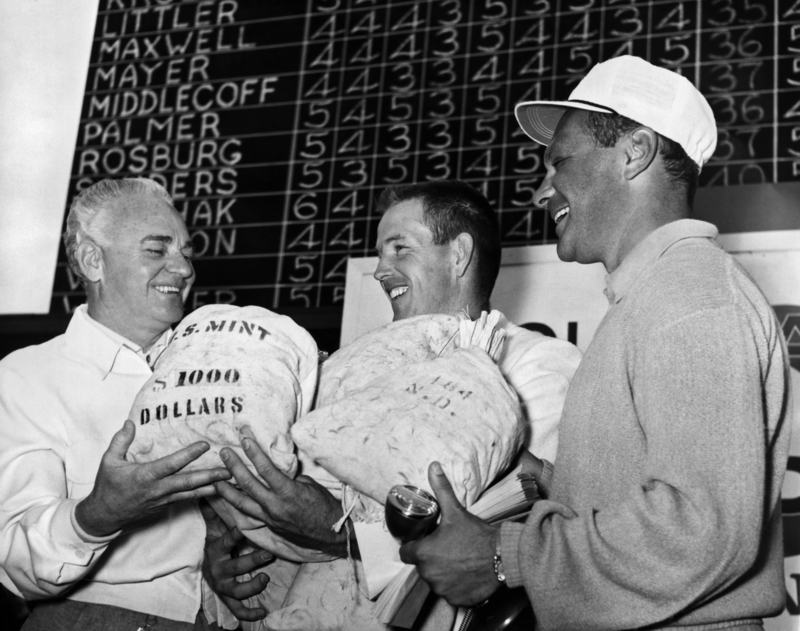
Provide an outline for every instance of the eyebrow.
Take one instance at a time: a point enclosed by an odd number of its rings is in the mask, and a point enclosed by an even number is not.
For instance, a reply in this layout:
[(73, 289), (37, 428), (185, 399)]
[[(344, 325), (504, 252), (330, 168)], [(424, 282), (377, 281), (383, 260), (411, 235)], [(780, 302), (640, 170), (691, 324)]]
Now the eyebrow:
[(172, 243), (173, 239), (171, 236), (165, 235), (147, 235), (140, 240), (140, 244), (150, 241), (154, 241), (161, 242), (168, 244)]
[[(169, 244), (173, 243), (173, 238), (168, 235), (147, 235), (140, 240), (140, 244), (143, 244), (147, 242), (154, 241)], [(191, 240), (188, 240), (182, 247), (181, 245), (181, 250), (190, 250), (194, 253), (194, 246)]]

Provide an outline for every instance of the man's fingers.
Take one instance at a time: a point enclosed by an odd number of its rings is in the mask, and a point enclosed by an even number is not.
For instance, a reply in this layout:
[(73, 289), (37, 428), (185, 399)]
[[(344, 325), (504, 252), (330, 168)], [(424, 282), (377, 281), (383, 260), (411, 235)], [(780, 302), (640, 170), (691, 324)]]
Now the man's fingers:
[(211, 497), (217, 494), (215, 487), (212, 485), (200, 487), (190, 491), (180, 492), (167, 495), (162, 497), (162, 504), (166, 505), (185, 500), (194, 500), (207, 497)]
[(255, 479), (253, 475), (236, 452), (232, 449), (225, 447), (220, 452), (220, 457), (226, 467), (231, 473), (236, 480), (237, 484), (244, 488), (242, 484), (251, 484)]
[[(238, 620), (253, 622), (263, 619), (267, 614), (266, 610), (260, 607), (249, 608), (239, 599), (223, 595), (222, 600)], [(266, 581), (262, 584), (259, 582), (254, 583), (253, 589), (257, 589), (253, 595), (260, 593), (266, 587)], [(253, 581), (259, 581), (258, 577), (254, 577)], [(243, 584), (251, 583), (249, 581)], [(269, 578), (261, 574), (265, 578)]]
[(174, 453), (156, 460), (147, 465), (151, 470), (152, 475), (157, 478), (164, 478), (177, 472), (184, 468), (188, 464), (196, 460), (210, 448), (208, 443), (200, 441), (192, 444)]
[(237, 484), (246, 494), (265, 505), (272, 501), (271, 489), (264, 485), (250, 470), (233, 450), (226, 448), (221, 451), (220, 455), (229, 471), (233, 474)]
[(114, 434), (108, 449), (108, 453), (115, 457), (115, 459), (124, 460), (126, 454), (135, 436), (135, 425), (131, 420), (126, 420), (120, 430)]
[(207, 549), (213, 558), (221, 557), (226, 559), (230, 558), (230, 552), (235, 548), (238, 543), (244, 539), (244, 536), (238, 528), (234, 527), (225, 531), (222, 535), (213, 540), (214, 541), (207, 545)]
[(229, 588), (226, 592), (231, 592), (228, 594), (241, 601), (262, 592), (269, 582), (269, 578), (265, 573), (260, 573), (245, 581), (231, 581)]
[(198, 504), (202, 516), (207, 525), (211, 524), (216, 525), (222, 521), (220, 518), (211, 506), (205, 499)]
[[(273, 559), (273, 555), (265, 550), (257, 550), (257, 551), (234, 558), (226, 562), (226, 566), (229, 574), (237, 576), (241, 576), (247, 573), (262, 567)], [(248, 595), (239, 597), (248, 597), (253, 594), (247, 594)], [(246, 583), (238, 583), (241, 585)]]
[(281, 494), (289, 492), (289, 483), (292, 481), (284, 473), (277, 469), (255, 440), (251, 437), (245, 437), (241, 442), (243, 448), (251, 463), (255, 466), (256, 470), (272, 491)]
[(222, 599), (238, 620), (245, 621), (256, 621), (264, 618), (267, 614), (266, 610), (261, 607), (256, 607), (250, 608), (241, 601), (261, 593), (265, 589), (269, 581), (269, 577), (263, 573), (259, 573), (247, 581), (239, 582), (235, 580), (226, 581), (224, 586), (220, 593)]
[(227, 469), (219, 468), (175, 474), (163, 479), (158, 482), (158, 493), (163, 497), (170, 495), (184, 495), (189, 494), (190, 497), (205, 497), (214, 494), (213, 485), (214, 483), (230, 479), (231, 475)]
[(262, 608), (255, 608), (251, 609), (247, 607), (239, 601), (229, 597), (222, 597), (222, 600), (238, 620), (249, 622), (256, 622), (266, 617), (266, 611)]
[(443, 520), (453, 511), (462, 511), (463, 507), (456, 496), (451, 484), (444, 473), (439, 462), (434, 461), (429, 466), (428, 472), (429, 482), (435, 494), (440, 507)]
[(401, 561), (406, 564), (415, 564), (418, 562), (417, 549), (420, 541), (411, 541), (401, 546), (399, 550), (400, 558)]
[(206, 540), (211, 541), (215, 540), (223, 535), (228, 531), (228, 527), (211, 506), (206, 499), (202, 499), (198, 504), (203, 518), (206, 525)]
[(266, 516), (265, 512), (261, 506), (254, 500), (227, 482), (219, 482), (215, 484), (215, 488), (218, 495), (230, 503), (234, 508), (248, 516), (259, 520), (264, 521)]

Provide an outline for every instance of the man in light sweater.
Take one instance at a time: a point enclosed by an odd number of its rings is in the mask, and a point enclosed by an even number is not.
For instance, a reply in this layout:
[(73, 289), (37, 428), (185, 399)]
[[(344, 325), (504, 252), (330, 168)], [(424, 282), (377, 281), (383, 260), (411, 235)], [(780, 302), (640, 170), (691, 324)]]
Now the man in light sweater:
[(715, 226), (689, 219), (700, 168), (714, 152), (717, 135), (712, 111), (703, 96), (682, 76), (627, 55), (596, 65), (564, 102), (530, 102), (517, 105), (516, 115), (525, 133), (545, 146), (546, 175), (534, 199), (555, 218), (560, 259), (582, 263), (603, 262), (608, 272), (605, 291), (610, 307), (570, 386), (560, 426), (559, 452), (548, 500), (537, 502), (526, 522), (492, 527), (464, 512), (438, 467), (432, 464), (429, 477), (442, 505), (443, 522), (430, 537), (403, 546), (400, 557), (416, 566), (435, 591), (454, 604), (478, 604), (499, 589), (524, 586), (532, 602), (538, 628), (543, 629), (762, 629), (762, 617), (778, 614), (784, 603), (780, 494), (787, 459), (791, 410), (785, 342), (770, 305), (740, 266), (717, 245)]
[(130, 178), (100, 181), (80, 193), (71, 204), (64, 241), (71, 269), (84, 283), (88, 302), (77, 309), (65, 333), (43, 344), (18, 350), (0, 361), (0, 582), (33, 606), (24, 631), (76, 628), (89, 630), (151, 628), (174, 631), (210, 628), (200, 610), (212, 592), (203, 589), (201, 569), (205, 525), (195, 503), (186, 500), (214, 493), (212, 483), (231, 477), (225, 468), (184, 473), (180, 470), (209, 449), (201, 441), (150, 464), (133, 464), (124, 458), (136, 432), (133, 422), (125, 420), (136, 395), (152, 374), (151, 367), (171, 337), (170, 325), (183, 317), (183, 304), (194, 281), (189, 233), (165, 189), (149, 179)]
[[(381, 216), (377, 240), (379, 260), (374, 276), (390, 301), (395, 321), (426, 314), (467, 314), (474, 319), (490, 309), (490, 297), (500, 268), (501, 246), (497, 214), (480, 191), (461, 181), (435, 181), (387, 188), (378, 201), (376, 209)], [(545, 462), (555, 461), (558, 439), (558, 424), (569, 384), (582, 356), (573, 344), (516, 326), (503, 317), (501, 324), (507, 334), (497, 366), (520, 398), (527, 423), (526, 448)], [(229, 484), (218, 486), (221, 495), (242, 508), (250, 507), (251, 517), (275, 520), (268, 524), (296, 543), (346, 556), (345, 532), (336, 536), (329, 527), (343, 515), (339, 501), (319, 490), (316, 500), (309, 494), (314, 487), (291, 482), (275, 470), (267, 486), (285, 489), (285, 493), (271, 492), (257, 481), (233, 456), (231, 470), (245, 482), (257, 504)], [(245, 586), (233, 579), (237, 571), (255, 568), (256, 558), (251, 565), (248, 557), (229, 559), (225, 556), (234, 539), (230, 536), (206, 550), (210, 581), (221, 594), (227, 593), (229, 607), (244, 620), (257, 615), (237, 601), (264, 587), (253, 580)], [(308, 540), (318, 528), (319, 541)], [(360, 524), (353, 529), (358, 534)]]

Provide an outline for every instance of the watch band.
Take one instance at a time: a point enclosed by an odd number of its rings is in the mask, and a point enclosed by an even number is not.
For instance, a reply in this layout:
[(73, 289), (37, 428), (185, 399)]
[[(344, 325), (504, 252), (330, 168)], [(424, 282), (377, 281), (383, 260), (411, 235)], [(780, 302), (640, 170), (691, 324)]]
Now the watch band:
[(500, 538), (498, 536), (495, 552), (493, 559), (493, 569), (497, 580), (501, 583), (506, 583), (506, 578), (502, 564), (502, 559), (500, 542)]

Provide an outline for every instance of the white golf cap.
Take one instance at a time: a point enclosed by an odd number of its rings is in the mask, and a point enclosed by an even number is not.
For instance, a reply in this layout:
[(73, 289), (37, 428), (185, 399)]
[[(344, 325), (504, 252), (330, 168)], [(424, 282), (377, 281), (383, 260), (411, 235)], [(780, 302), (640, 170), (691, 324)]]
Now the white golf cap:
[(605, 61), (594, 66), (575, 88), (567, 101), (531, 101), (519, 103), (515, 109), (516, 118), (527, 135), (542, 145), (549, 145), (558, 123), (567, 108), (622, 115), (650, 128), (682, 146), (690, 158), (700, 167), (713, 155), (717, 141), (717, 130), (713, 113), (705, 97), (684, 77), (670, 70), (653, 65), (638, 57), (627, 55)]

